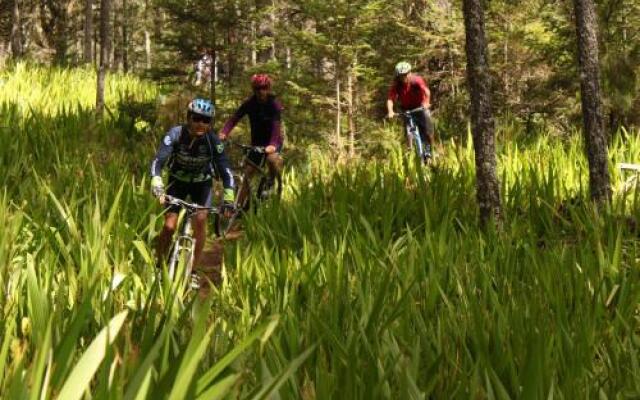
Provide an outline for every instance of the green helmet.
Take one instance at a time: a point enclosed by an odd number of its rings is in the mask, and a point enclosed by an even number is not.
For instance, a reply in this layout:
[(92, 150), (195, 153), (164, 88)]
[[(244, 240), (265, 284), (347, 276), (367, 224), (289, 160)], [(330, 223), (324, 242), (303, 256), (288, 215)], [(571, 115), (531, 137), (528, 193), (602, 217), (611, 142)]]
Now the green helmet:
[(411, 65), (407, 62), (404, 61), (397, 63), (395, 67), (395, 75), (398, 76), (407, 74), (412, 71), (411, 70)]

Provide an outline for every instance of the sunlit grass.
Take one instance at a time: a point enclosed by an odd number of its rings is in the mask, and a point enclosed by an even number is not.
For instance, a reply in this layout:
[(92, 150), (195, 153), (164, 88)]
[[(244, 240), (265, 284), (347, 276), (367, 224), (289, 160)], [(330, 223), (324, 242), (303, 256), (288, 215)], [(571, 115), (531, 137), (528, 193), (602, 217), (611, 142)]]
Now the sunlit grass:
[[(24, 63), (18, 63), (9, 70), (0, 73), (0, 104), (10, 103), (16, 106), (25, 116), (31, 110), (39, 115), (53, 116), (66, 112), (75, 112), (94, 107), (96, 100), (96, 72), (93, 68), (79, 69), (70, 69), (52, 68), (45, 66), (37, 67)], [(107, 75), (105, 87), (105, 102), (112, 112), (117, 102), (123, 98), (143, 99), (154, 98), (157, 92), (156, 88), (153, 84), (138, 79), (132, 75), (117, 73), (112, 73)]]

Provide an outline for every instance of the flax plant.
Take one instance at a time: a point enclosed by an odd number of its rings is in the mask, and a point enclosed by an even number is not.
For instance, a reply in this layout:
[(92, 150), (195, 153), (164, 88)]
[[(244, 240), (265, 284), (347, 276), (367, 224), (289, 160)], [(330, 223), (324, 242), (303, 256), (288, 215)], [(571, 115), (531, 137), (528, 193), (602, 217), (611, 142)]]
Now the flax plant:
[[(147, 164), (159, 132), (148, 140), (118, 123), (117, 115), (96, 123), (91, 112), (93, 79), (88, 70), (49, 70), (20, 64), (4, 75), (0, 106), (0, 225), (0, 398), (193, 399), (249, 398), (253, 399), (600, 398), (640, 397), (638, 304), (640, 300), (637, 190), (616, 194), (609, 209), (596, 210), (589, 204), (586, 163), (579, 134), (553, 138), (545, 133), (498, 143), (498, 156), (505, 216), (501, 230), (481, 230), (477, 223), (473, 148), (470, 140), (445, 143), (432, 169), (421, 168), (398, 146), (391, 146), (386, 158), (335, 165), (318, 150), (305, 165), (288, 166), (282, 199), (268, 202), (243, 217), (244, 237), (225, 244), (224, 283), (206, 296), (182, 296), (154, 274), (153, 239), (162, 224), (161, 210), (148, 193)], [(615, 164), (640, 161), (640, 141), (634, 132), (618, 132), (610, 143), (611, 169), (615, 186), (623, 179)], [(107, 105), (115, 111), (129, 89), (143, 101), (152, 100), (157, 88), (130, 76), (114, 76)], [(85, 89), (70, 92), (71, 84)]]

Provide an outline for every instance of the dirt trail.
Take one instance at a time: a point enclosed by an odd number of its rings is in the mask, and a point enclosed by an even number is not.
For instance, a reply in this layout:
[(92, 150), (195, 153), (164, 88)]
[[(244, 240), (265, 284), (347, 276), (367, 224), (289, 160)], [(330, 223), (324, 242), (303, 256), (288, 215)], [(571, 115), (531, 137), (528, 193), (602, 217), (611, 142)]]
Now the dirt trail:
[[(228, 245), (232, 242), (242, 238), (242, 230), (236, 230), (228, 233), (225, 239), (219, 238), (208, 240), (203, 251), (202, 257), (198, 271), (204, 277), (209, 280), (218, 287), (222, 282), (222, 266), (224, 255), (224, 244)], [(208, 294), (210, 289), (205, 279), (205, 281), (200, 290), (200, 294)]]

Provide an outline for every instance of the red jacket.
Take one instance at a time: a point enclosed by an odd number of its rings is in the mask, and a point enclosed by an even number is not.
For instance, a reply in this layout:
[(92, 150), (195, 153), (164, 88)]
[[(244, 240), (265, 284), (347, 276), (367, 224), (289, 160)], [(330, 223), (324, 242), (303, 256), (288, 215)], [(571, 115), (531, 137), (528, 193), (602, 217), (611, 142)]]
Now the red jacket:
[(429, 104), (429, 91), (424, 79), (417, 75), (411, 75), (410, 80), (408, 84), (394, 82), (391, 86), (388, 93), (388, 99), (394, 101), (398, 100), (402, 109), (405, 110), (413, 109), (422, 106), (425, 102)]

